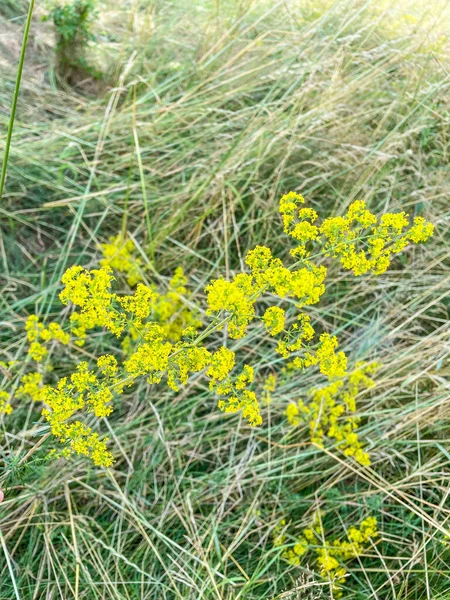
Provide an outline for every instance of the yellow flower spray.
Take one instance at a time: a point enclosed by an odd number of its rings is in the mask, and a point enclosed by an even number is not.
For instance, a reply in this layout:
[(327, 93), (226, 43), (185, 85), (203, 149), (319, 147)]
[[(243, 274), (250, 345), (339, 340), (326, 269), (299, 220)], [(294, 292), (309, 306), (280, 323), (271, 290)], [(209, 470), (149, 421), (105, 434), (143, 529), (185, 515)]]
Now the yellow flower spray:
[[(186, 279), (181, 269), (177, 269), (165, 294), (144, 283), (142, 263), (133, 253), (132, 243), (119, 236), (103, 246), (102, 268), (89, 271), (79, 266), (69, 267), (62, 279), (61, 302), (74, 308), (70, 318), (70, 335), (54, 322), (45, 327), (34, 314), (26, 322), (30, 359), (41, 361), (47, 354), (48, 343), (84, 345), (91, 329), (100, 328), (123, 340), (124, 356), (117, 358), (110, 355), (99, 356), (95, 370), (83, 361), (68, 377), (62, 377), (54, 386), (46, 385), (33, 374), (25, 375), (16, 394), (42, 400), (46, 407), (43, 412), (54, 436), (64, 444), (64, 455), (75, 453), (90, 457), (99, 466), (109, 466), (114, 461), (106, 445), (81, 419), (90, 414), (101, 418), (112, 413), (114, 398), (143, 376), (151, 385), (165, 380), (169, 388), (176, 391), (187, 382), (192, 374), (203, 373), (218, 398), (218, 408), (225, 412), (240, 412), (252, 427), (261, 425), (262, 418), (254, 381), (254, 369), (248, 363), (235, 373), (236, 354), (224, 345), (213, 351), (207, 347), (208, 339), (227, 324), (229, 338), (236, 339), (244, 337), (249, 326), (256, 321), (277, 341), (276, 350), (285, 361), (287, 371), (315, 367), (329, 380), (328, 386), (311, 392), (312, 403), (288, 407), (287, 416), (292, 424), (309, 423), (311, 440), (321, 445), (326, 437), (336, 440), (348, 456), (352, 456), (362, 464), (370, 464), (356, 434), (358, 419), (350, 414), (355, 411), (354, 400), (360, 386), (368, 383), (367, 375), (373, 367), (360, 365), (354, 372), (347, 374), (347, 356), (338, 349), (337, 337), (323, 332), (314, 344), (315, 332), (309, 316), (303, 309), (318, 302), (325, 291), (326, 267), (314, 263), (311, 255), (337, 258), (342, 266), (358, 275), (369, 272), (383, 273), (389, 265), (392, 255), (404, 249), (407, 244), (425, 242), (433, 233), (433, 226), (418, 216), (408, 230), (407, 214), (385, 214), (378, 220), (360, 200), (353, 203), (344, 217), (327, 218), (317, 226), (318, 215), (313, 209), (303, 207), (304, 199), (293, 191), (281, 198), (280, 209), (285, 231), (297, 244), (290, 252), (295, 261), (287, 266), (266, 247), (258, 246), (248, 252), (245, 259), (249, 272), (236, 274), (231, 281), (220, 278), (211, 281), (206, 287), (208, 325), (198, 333), (201, 324), (193, 304), (186, 305)], [(131, 286), (137, 285), (132, 293), (120, 295), (112, 290), (114, 276), (111, 267), (123, 273)], [(269, 306), (260, 318), (257, 310), (260, 301), (268, 302), (289, 302), (298, 312), (294, 321), (287, 319), (285, 309), (279, 306)], [(262, 397), (268, 404), (276, 386), (275, 376), (263, 382)], [(11, 397), (0, 397), (0, 411), (10, 412)]]
[(347, 570), (344, 563), (358, 557), (363, 554), (369, 541), (378, 537), (377, 518), (370, 516), (363, 520), (358, 527), (352, 526), (346, 532), (347, 539), (336, 539), (330, 540), (326, 538), (322, 522), (322, 515), (320, 511), (316, 511), (309, 526), (303, 530), (299, 536), (293, 538), (293, 542), (289, 543), (286, 520), (282, 519), (273, 530), (273, 546), (283, 548), (281, 557), (292, 565), (300, 565), (303, 558), (308, 552), (313, 552), (321, 577), (330, 582), (334, 597), (339, 598), (342, 594), (342, 585), (345, 580)]

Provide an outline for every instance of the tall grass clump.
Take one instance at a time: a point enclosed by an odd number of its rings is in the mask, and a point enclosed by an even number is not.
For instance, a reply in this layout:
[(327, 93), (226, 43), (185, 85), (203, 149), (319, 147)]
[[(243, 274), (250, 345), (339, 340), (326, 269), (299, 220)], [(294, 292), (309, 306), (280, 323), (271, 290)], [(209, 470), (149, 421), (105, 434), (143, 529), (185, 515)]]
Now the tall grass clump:
[[(400, 600), (447, 598), (448, 592), (448, 324), (448, 50), (449, 18), (446, 3), (394, 2), (181, 2), (99, 4), (85, 60), (107, 64), (114, 85), (96, 97), (80, 86), (57, 85), (52, 76), (53, 31), (37, 5), (28, 43), (0, 213), (1, 487), (6, 496), (0, 507), (0, 598), (138, 598), (229, 599), (334, 598)], [(0, 126), (5, 150), (24, 19), (5, 11), (1, 26), (19, 39), (18, 51), (1, 43)]]

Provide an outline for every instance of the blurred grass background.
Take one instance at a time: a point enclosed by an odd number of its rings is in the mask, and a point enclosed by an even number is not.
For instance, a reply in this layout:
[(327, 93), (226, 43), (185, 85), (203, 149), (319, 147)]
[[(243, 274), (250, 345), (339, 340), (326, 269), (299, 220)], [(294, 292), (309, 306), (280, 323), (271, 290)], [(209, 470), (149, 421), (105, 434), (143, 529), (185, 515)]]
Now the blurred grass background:
[[(282, 257), (290, 250), (276, 211), (281, 194), (298, 190), (321, 215), (342, 214), (354, 199), (364, 199), (373, 211), (405, 210), (412, 216), (422, 214), (436, 224), (436, 235), (426, 246), (407, 250), (384, 276), (355, 278), (332, 267), (326, 296), (310, 312), (324, 328), (337, 333), (352, 363), (375, 358), (383, 363), (374, 392), (360, 397), (361, 438), (367, 441), (374, 463), (369, 471), (358, 471), (332, 453), (315, 450), (282, 417), (285, 407), (314, 383), (308, 373), (279, 387), (259, 429), (251, 430), (237, 417), (220, 414), (209, 391), (195, 380), (179, 396), (142, 385), (125, 398), (102, 428), (110, 436), (117, 462), (111, 470), (95, 469), (81, 459), (53, 466), (38, 458), (25, 468), (15, 465), (36, 440), (37, 407), (23, 406), (0, 423), (3, 469), (13, 469), (1, 509), (0, 598), (49, 599), (296, 599), (331, 598), (331, 592), (307, 563), (300, 568), (287, 564), (270, 540), (274, 526), (283, 516), (299, 531), (317, 506), (323, 510), (326, 530), (338, 537), (367, 514), (377, 515), (382, 538), (362, 558), (351, 563), (343, 598), (391, 600), (450, 599), (449, 495), (450, 491), (448, 277), (450, 22), (448, 2), (329, 0), (241, 1), (132, 0), (100, 4), (90, 56), (105, 78), (71, 87), (58, 80), (55, 69), (53, 28), (40, 20), (47, 7), (38, 1), (27, 54), (4, 199), (0, 211), (0, 336), (3, 361), (23, 357), (23, 323), (29, 312), (50, 315), (59, 312), (58, 285), (66, 266), (76, 263), (92, 268), (99, 263), (98, 245), (125, 225), (158, 281), (165, 282), (179, 264), (190, 275), (191, 289), (200, 295), (208, 278), (240, 270), (246, 249), (265, 242)], [(4, 143), (27, 2), (3, 1), (0, 6), (0, 129)], [(235, 346), (259, 365), (275, 365), (276, 355), (253, 331)]]

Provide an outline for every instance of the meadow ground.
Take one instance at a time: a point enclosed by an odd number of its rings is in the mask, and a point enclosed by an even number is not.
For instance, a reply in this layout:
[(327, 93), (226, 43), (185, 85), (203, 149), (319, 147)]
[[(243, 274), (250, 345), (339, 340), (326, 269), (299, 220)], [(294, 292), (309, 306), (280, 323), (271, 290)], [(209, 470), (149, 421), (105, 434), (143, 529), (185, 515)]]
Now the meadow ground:
[[(269, 245), (276, 256), (287, 257), (293, 242), (284, 234), (277, 210), (279, 197), (294, 189), (323, 217), (343, 215), (354, 200), (363, 199), (375, 214), (402, 211), (431, 220), (437, 229), (428, 244), (407, 248), (382, 276), (355, 276), (324, 257), (320, 262), (329, 268), (327, 290), (319, 303), (307, 309), (320, 330), (337, 334), (351, 364), (374, 360), (381, 364), (373, 388), (358, 395), (359, 436), (372, 459), (366, 468), (347, 457), (330, 440), (322, 450), (309, 442), (307, 427), (291, 427), (284, 414), (287, 406), (321, 382), (319, 373), (309, 370), (278, 384), (269, 406), (262, 406), (263, 424), (252, 429), (240, 415), (219, 412), (216, 397), (197, 376), (178, 393), (141, 382), (119, 397), (110, 416), (88, 421), (101, 436), (108, 435), (115, 462), (110, 468), (97, 467), (84, 457), (48, 460), (49, 451), (55, 446), (38, 404), (13, 399), (13, 413), (0, 416), (0, 483), (6, 497), (0, 507), (0, 599), (235, 600), (342, 598), (365, 600), (450, 600), (449, 304), (450, 80), (450, 16), (448, 2), (263, 0), (129, 0), (99, 4), (87, 58), (104, 77), (66, 82), (56, 73), (53, 23), (40, 21), (46, 5), (37, 1), (29, 39), (4, 195), (0, 208), (0, 359), (28, 370), (24, 322), (29, 315), (67, 320), (68, 311), (58, 300), (63, 272), (73, 264), (96, 269), (101, 258), (100, 244), (126, 230), (145, 270), (145, 281), (164, 289), (180, 264), (188, 277), (189, 298), (195, 298), (205, 318), (204, 286), (215, 276), (230, 277), (244, 269), (244, 255), (257, 244)], [(295, 565), (284, 554), (319, 509), (328, 539), (341, 539), (367, 516), (376, 516), (379, 533), (356, 558), (344, 562), (348, 575), (338, 591), (320, 574), (312, 551)], [(28, 2), (0, 2), (0, 130), (4, 146)], [(51, 348), (49, 358), (56, 374), (69, 372), (75, 360), (90, 360), (103, 352), (121, 352), (116, 338), (95, 331), (86, 348)], [(246, 337), (231, 342), (234, 350), (260, 371), (276, 371), (281, 364), (272, 342), (251, 326)], [(273, 540), (284, 518), (287, 538), (278, 546)], [(1, 389), (11, 389), (11, 374), (5, 370)]]

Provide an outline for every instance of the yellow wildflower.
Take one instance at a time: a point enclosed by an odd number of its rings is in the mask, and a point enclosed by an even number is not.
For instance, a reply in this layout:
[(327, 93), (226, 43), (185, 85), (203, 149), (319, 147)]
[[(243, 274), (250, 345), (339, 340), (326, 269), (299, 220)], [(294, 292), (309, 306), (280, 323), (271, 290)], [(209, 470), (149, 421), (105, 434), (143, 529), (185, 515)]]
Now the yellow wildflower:
[(117, 361), (114, 356), (108, 354), (100, 356), (97, 360), (97, 365), (100, 370), (104, 375), (108, 377), (112, 377), (116, 375), (118, 368)]
[(42, 401), (44, 397), (46, 388), (42, 384), (42, 375), (37, 372), (32, 372), (24, 375), (21, 379), (22, 385), (18, 387), (16, 394), (18, 398), (22, 398), (28, 396), (34, 401)]
[(134, 245), (132, 240), (127, 240), (121, 234), (109, 238), (109, 243), (100, 245), (103, 255), (103, 259), (99, 260), (102, 267), (108, 267), (126, 275), (128, 284), (133, 287), (142, 280), (142, 260), (134, 252)]
[[(316, 210), (303, 206), (304, 198), (292, 191), (281, 198), (279, 208), (285, 231), (298, 244), (290, 253), (297, 259), (295, 265), (287, 266), (265, 246), (258, 246), (247, 253), (245, 260), (252, 273), (239, 273), (230, 281), (218, 278), (205, 287), (208, 305), (207, 314), (215, 320), (196, 338), (196, 331), (201, 325), (195, 306), (187, 295), (186, 278), (181, 267), (176, 270), (164, 294), (141, 283), (141, 263), (135, 256), (132, 243), (119, 235), (103, 246), (102, 268), (88, 271), (79, 266), (70, 267), (63, 276), (62, 303), (75, 305), (70, 320), (75, 345), (83, 346), (89, 330), (100, 326), (118, 337), (127, 332), (121, 346), (126, 350), (127, 357), (120, 366), (112, 355), (100, 356), (97, 361), (98, 372), (91, 371), (86, 362), (81, 362), (74, 372), (63, 378), (53, 387), (43, 385), (35, 373), (24, 379), (18, 393), (42, 398), (48, 406), (43, 413), (49, 422), (53, 434), (65, 444), (64, 454), (75, 452), (89, 456), (98, 464), (110, 464), (110, 458), (103, 443), (80, 421), (73, 422), (74, 414), (81, 410), (102, 418), (111, 413), (113, 393), (120, 393), (139, 376), (147, 377), (148, 383), (158, 383), (166, 375), (168, 386), (175, 390), (187, 382), (190, 374), (205, 370), (211, 388), (219, 395), (218, 406), (225, 412), (240, 411), (252, 426), (262, 422), (256, 393), (250, 389), (255, 375), (252, 366), (245, 364), (241, 373), (232, 374), (235, 363), (235, 353), (224, 347), (212, 353), (200, 341), (226, 323), (231, 338), (242, 338), (256, 313), (254, 304), (265, 292), (280, 299), (289, 298), (291, 308), (301, 308), (318, 302), (325, 289), (326, 267), (312, 263), (310, 248), (321, 247), (323, 255), (337, 258), (343, 267), (359, 275), (369, 272), (382, 273), (388, 268), (392, 255), (400, 251), (410, 242), (426, 241), (433, 232), (433, 226), (419, 216), (409, 230), (406, 213), (387, 213), (378, 219), (360, 199), (352, 203), (345, 216), (327, 218), (318, 227)], [(312, 443), (323, 445), (326, 438), (332, 439), (345, 455), (351, 456), (362, 465), (370, 464), (369, 455), (364, 450), (357, 433), (360, 419), (356, 416), (356, 396), (361, 387), (368, 387), (371, 381), (367, 365), (347, 375), (347, 359), (342, 351), (337, 352), (337, 337), (325, 333), (320, 336), (316, 351), (308, 346), (315, 333), (309, 315), (299, 314), (297, 320), (286, 329), (284, 308), (274, 305), (265, 311), (262, 320), (270, 335), (282, 334), (276, 351), (289, 361), (281, 372), (286, 373), (316, 365), (330, 381), (329, 386), (310, 391), (310, 401), (290, 405), (285, 411), (290, 424), (306, 423)], [(48, 351), (41, 342), (57, 341), (68, 345), (70, 336), (54, 321), (45, 328), (36, 315), (30, 315), (26, 324), (30, 356), (40, 361)], [(121, 296), (112, 291), (112, 268), (126, 274), (130, 285), (138, 284), (135, 293)], [(308, 548), (309, 541), (306, 532), (287, 553), (296, 562)], [(331, 570), (338, 581), (344, 571), (332, 562), (338, 556), (327, 551), (322, 557), (323, 568)], [(263, 381), (263, 399), (267, 404), (276, 385), (275, 374)]]
[(7, 391), (0, 391), (0, 414), (4, 414), (9, 415), (12, 411), (12, 407), (10, 403), (10, 397)]
[(316, 352), (316, 356), (318, 359), (320, 371), (330, 379), (344, 376), (346, 371), (347, 363), (347, 359), (344, 352), (335, 353), (335, 348), (339, 345), (336, 336), (331, 336), (327, 333), (325, 333), (320, 336), (320, 341), (319, 346)]
[(28, 353), (31, 358), (37, 362), (40, 362), (47, 354), (47, 350), (43, 345), (36, 341), (31, 343), (29, 348)]
[(404, 231), (408, 224), (408, 216), (405, 212), (383, 214), (379, 220), (367, 209), (364, 201), (356, 201), (349, 208), (346, 217), (331, 217), (324, 220), (320, 228), (326, 255), (338, 258), (345, 269), (352, 270), (357, 277), (371, 271), (375, 274), (383, 274), (390, 265), (391, 255), (402, 251), (409, 241), (416, 243), (427, 240), (433, 233), (433, 225), (427, 222), (421, 217), (417, 217), (409, 231)]
[(187, 279), (183, 271), (182, 267), (178, 267), (175, 271), (169, 283), (167, 292), (164, 294), (156, 294), (156, 296), (153, 308), (152, 318), (159, 323), (170, 341), (179, 341), (187, 328), (198, 329), (202, 324), (198, 314), (198, 308), (190, 299), (186, 285)]
[(269, 307), (265, 312), (262, 318), (264, 324), (267, 331), (273, 336), (277, 335), (283, 331), (285, 326), (285, 312), (282, 308), (278, 307)]
[(88, 363), (85, 361), (81, 361), (76, 368), (76, 372), (71, 375), (70, 379), (76, 390), (80, 393), (90, 389), (98, 383), (96, 375), (88, 369)]
[(201, 371), (209, 365), (211, 360), (211, 353), (205, 348), (192, 346), (190, 343), (180, 342), (173, 347), (173, 352), (169, 362), (168, 371), (168, 386), (175, 391), (179, 391), (179, 385), (184, 384), (188, 381), (189, 374)]
[(251, 426), (256, 426), (262, 424), (262, 418), (260, 414), (258, 401), (254, 392), (247, 390), (243, 390), (239, 396), (232, 396), (223, 400), (219, 400), (218, 405), (219, 409), (227, 413), (232, 413), (242, 411), (243, 418), (247, 419)]
[(320, 572), (321, 576), (332, 575), (330, 574), (339, 568), (339, 562), (332, 556), (330, 554), (327, 549), (323, 548), (317, 550), (318, 557), (317, 555), (317, 561), (320, 568)]
[(166, 371), (169, 364), (169, 358), (172, 348), (172, 344), (166, 340), (163, 330), (158, 324), (152, 324), (147, 326), (144, 336), (145, 342), (138, 345), (137, 349), (133, 352), (125, 362), (124, 367), (126, 374), (134, 380), (137, 376), (148, 375), (149, 382), (159, 382)]
[(285, 233), (290, 233), (292, 226), (295, 221), (296, 215), (298, 209), (298, 205), (304, 203), (305, 201), (302, 195), (296, 193), (292, 191), (282, 196), (279, 202), (279, 212), (282, 216), (284, 228)]
[(47, 342), (51, 340), (56, 340), (65, 345), (69, 343), (70, 339), (70, 335), (62, 330), (61, 326), (55, 322), (51, 322), (46, 329), (43, 324), (39, 322), (37, 315), (30, 315), (27, 320), (25, 325), (25, 329), (27, 333), (27, 338), (31, 343), (28, 352), (30, 357), (38, 362), (42, 360), (46, 356), (47, 350), (43, 344), (39, 341)]
[(299, 413), (300, 413), (299, 409), (296, 403), (290, 403), (287, 407), (285, 413), (287, 419), (290, 425), (294, 426), (298, 426), (300, 424), (301, 420), (299, 417)]
[(408, 239), (414, 243), (418, 243), (425, 242), (433, 235), (434, 231), (434, 226), (432, 223), (428, 222), (422, 217), (419, 216), (414, 219), (413, 225), (410, 229), (407, 235)]
[(51, 322), (48, 327), (48, 330), (50, 337), (49, 339), (57, 340), (64, 345), (68, 344), (70, 340), (70, 333), (64, 332), (59, 324), (55, 322)]
[(312, 398), (310, 403), (306, 404), (299, 400), (297, 404), (290, 404), (285, 413), (289, 423), (295, 427), (302, 422), (308, 423), (311, 441), (322, 448), (326, 436), (335, 439), (346, 456), (351, 456), (359, 463), (364, 466), (370, 466), (370, 458), (368, 453), (363, 450), (356, 431), (360, 420), (351, 414), (356, 411), (356, 404), (355, 397), (363, 387), (367, 389), (373, 385), (373, 381), (368, 375), (374, 373), (378, 366), (376, 363), (358, 363), (354, 371), (344, 380), (334, 381), (324, 388), (318, 388), (310, 390)]
[(229, 333), (230, 337), (236, 339), (244, 336), (248, 325), (253, 318), (255, 313), (254, 304), (256, 298), (252, 298), (253, 289), (251, 276), (240, 274), (234, 278), (232, 282), (221, 279), (214, 280), (204, 289), (207, 293), (207, 300), (209, 308), (207, 312), (208, 316), (223, 311), (230, 313), (229, 326)]
[(25, 329), (27, 333), (27, 338), (29, 342), (33, 342), (38, 340), (41, 332), (45, 327), (39, 322), (38, 316), (33, 314), (28, 317), (25, 325)]
[(208, 377), (215, 380), (222, 381), (226, 378), (233, 368), (235, 364), (235, 353), (227, 348), (222, 346), (212, 355), (210, 365), (206, 373)]
[[(350, 527), (347, 533), (347, 540), (334, 539), (330, 541), (326, 539), (325, 533), (322, 527), (319, 511), (315, 511), (311, 526), (303, 529), (301, 535), (296, 538), (296, 542), (293, 548), (285, 548), (282, 553), (282, 558), (293, 565), (299, 565), (302, 556), (311, 550), (315, 553), (316, 561), (319, 568), (321, 577), (331, 583), (334, 597), (340, 597), (342, 593), (342, 585), (345, 581), (347, 569), (341, 562), (354, 559), (362, 554), (368, 541), (378, 535), (376, 517), (369, 517), (362, 521), (359, 527)], [(273, 531), (273, 547), (283, 547), (288, 539), (286, 533), (286, 522), (283, 518)]]
[(69, 452), (73, 452), (77, 454), (86, 456), (92, 459), (93, 463), (97, 466), (108, 467), (113, 463), (113, 456), (107, 449), (106, 445), (108, 438), (100, 440), (98, 434), (93, 432), (89, 427), (79, 421), (64, 426), (58, 436), (60, 441), (67, 444)]
[(265, 246), (261, 246), (257, 245), (254, 249), (248, 251), (245, 258), (245, 262), (250, 268), (254, 273), (259, 273), (266, 270), (272, 262), (273, 258), (270, 248)]
[(92, 390), (86, 397), (86, 404), (88, 411), (94, 413), (95, 416), (101, 418), (110, 415), (113, 410), (110, 404), (113, 398), (112, 392), (106, 384), (101, 384), (100, 386)]
[(241, 390), (245, 388), (248, 384), (254, 382), (254, 368), (249, 365), (244, 365), (243, 370), (236, 378), (235, 387), (237, 390)]
[(148, 317), (152, 309), (152, 305), (156, 298), (156, 294), (147, 286), (139, 283), (134, 294), (130, 296), (117, 297), (118, 302), (126, 311), (131, 313), (135, 317), (134, 324), (137, 328), (141, 325), (143, 320)]
[(44, 408), (43, 414), (49, 422), (51, 426), (53, 434), (59, 437), (59, 433), (63, 428), (64, 422), (70, 418), (75, 412), (82, 409), (85, 405), (82, 394), (74, 395), (72, 387), (68, 383), (67, 376), (60, 379), (55, 387), (47, 386), (43, 389), (43, 400), (48, 406), (50, 410)]
[[(297, 317), (297, 322), (292, 325), (278, 343), (276, 350), (283, 358), (287, 359), (291, 354), (300, 350), (303, 348), (305, 342), (311, 341), (314, 335), (314, 330), (311, 324), (309, 315), (302, 313)], [(296, 357), (294, 365), (297, 369), (303, 368), (317, 363), (318, 359), (308, 353), (301, 359), (300, 357)]]
[(86, 334), (86, 330), (98, 327), (104, 327), (119, 337), (125, 327), (125, 318), (113, 308), (113, 302), (118, 298), (110, 290), (112, 282), (114, 278), (109, 268), (88, 271), (78, 266), (73, 266), (67, 270), (62, 279), (65, 286), (59, 297), (63, 304), (71, 303), (81, 308), (81, 313), (74, 313), (71, 317), (74, 333), (80, 337), (78, 345), (82, 345)]

